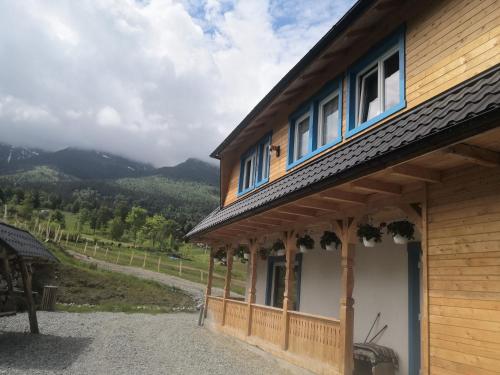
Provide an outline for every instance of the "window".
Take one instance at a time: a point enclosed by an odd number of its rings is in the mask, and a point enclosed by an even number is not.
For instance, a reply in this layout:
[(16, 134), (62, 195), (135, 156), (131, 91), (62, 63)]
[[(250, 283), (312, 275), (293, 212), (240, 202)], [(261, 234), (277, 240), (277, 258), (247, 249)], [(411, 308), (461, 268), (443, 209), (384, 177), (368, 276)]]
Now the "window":
[(347, 137), (368, 127), (401, 109), (406, 105), (404, 94), (404, 33), (400, 31), (390, 37), (381, 45), (348, 71), (348, 94)]
[(341, 131), (342, 117), (341, 109), (342, 97), (342, 80), (338, 79), (327, 83), (326, 85), (307, 101), (294, 113), (290, 116), (289, 127), (289, 140), (287, 170), (292, 168), (313, 156), (340, 142), (342, 137)]
[(318, 134), (318, 146), (323, 146), (335, 140), (339, 136), (340, 130), (339, 126), (340, 122), (339, 115), (339, 100), (338, 93), (335, 93), (322, 100), (319, 105)]
[(247, 190), (251, 188), (253, 188), (254, 184), (255, 170), (255, 163), (256, 155), (254, 150), (244, 161), (243, 180), (243, 190)]
[(270, 167), (270, 155), (271, 135), (268, 134), (252, 147), (242, 156), (241, 160), (240, 175), (238, 193), (243, 194), (269, 181)]
[(309, 140), (310, 124), (310, 117), (309, 113), (307, 113), (298, 119), (295, 128), (295, 153), (294, 160), (299, 160), (308, 153)]
[[(270, 256), (268, 259), (268, 268), (266, 292), (266, 305), (281, 308), (283, 307), (283, 296), (285, 285), (286, 266), (285, 264), (285, 256)], [(295, 258), (293, 283), (290, 287), (289, 293), (290, 301), (290, 310), (299, 311), (300, 299), (301, 275), (302, 263), (302, 254), (297, 254)]]

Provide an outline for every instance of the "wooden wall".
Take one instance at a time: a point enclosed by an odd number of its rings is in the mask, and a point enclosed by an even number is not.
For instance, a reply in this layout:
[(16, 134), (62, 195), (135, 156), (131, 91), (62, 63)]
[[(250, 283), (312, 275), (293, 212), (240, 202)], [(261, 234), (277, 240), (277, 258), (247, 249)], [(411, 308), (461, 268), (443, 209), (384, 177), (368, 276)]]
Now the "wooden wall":
[[(407, 110), (499, 63), (500, 57), (499, 37), (500, 33), (500, 7), (497, 0), (449, 0), (435, 2), (423, 12), (413, 15), (406, 23), (406, 90)], [(238, 147), (238, 153), (231, 153), (223, 156), (221, 167), (225, 174), (222, 200), (224, 205), (229, 204), (238, 199), (237, 193), (240, 164), (239, 155), (270, 130), (273, 129), (273, 144), (281, 145), (281, 154), (279, 158), (272, 156), (270, 181), (274, 181), (286, 174), (288, 134), (288, 115), (296, 108), (290, 108), (290, 111), (277, 117), (270, 126), (248, 138), (244, 146)], [(346, 95), (343, 95), (343, 133), (345, 133)], [(343, 141), (349, 142), (352, 138)], [(316, 90), (324, 83), (323, 81)]]
[(430, 369), (430, 374), (500, 374), (500, 174), (498, 169), (488, 169), (475, 166), (445, 178), (443, 185), (434, 185), (429, 187), (428, 214), (428, 261)]

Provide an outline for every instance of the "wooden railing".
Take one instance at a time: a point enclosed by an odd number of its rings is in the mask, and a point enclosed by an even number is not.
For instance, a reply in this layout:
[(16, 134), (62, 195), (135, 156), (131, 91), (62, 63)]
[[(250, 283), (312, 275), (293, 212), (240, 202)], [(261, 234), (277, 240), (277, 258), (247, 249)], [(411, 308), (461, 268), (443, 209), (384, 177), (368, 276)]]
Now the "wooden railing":
[(230, 299), (229, 298), (226, 302), (225, 321), (225, 325), (243, 333), (245, 333), (247, 328), (248, 320), (248, 304), (242, 301)]
[[(340, 338), (340, 322), (335, 319), (292, 311), (288, 311), (287, 317), (288, 321), (288, 333), (284, 336), (283, 310), (273, 307), (254, 304), (249, 306), (247, 302), (210, 296), (208, 300), (208, 318), (214, 323), (225, 328), (225, 332), (240, 337), (246, 337), (258, 339), (262, 346), (271, 344), (274, 349), (283, 350), (286, 346), (286, 352), (297, 355), (297, 358), (303, 358), (299, 362), (307, 368), (310, 360), (314, 360), (337, 369), (340, 362), (339, 354)], [(247, 316), (251, 312), (251, 319)]]
[(207, 309), (207, 318), (211, 320), (215, 323), (217, 324), (221, 324), (222, 323), (223, 315), (224, 302), (223, 298), (211, 296), (209, 296), (207, 300), (208, 304)]
[(267, 306), (257, 305), (252, 305), (251, 335), (256, 336), (273, 344), (279, 345), (282, 343), (283, 335), (283, 310)]
[(340, 322), (334, 319), (297, 312), (289, 311), (289, 326), (288, 351), (309, 357), (329, 364), (336, 365), (339, 361), (338, 355), (340, 327)]

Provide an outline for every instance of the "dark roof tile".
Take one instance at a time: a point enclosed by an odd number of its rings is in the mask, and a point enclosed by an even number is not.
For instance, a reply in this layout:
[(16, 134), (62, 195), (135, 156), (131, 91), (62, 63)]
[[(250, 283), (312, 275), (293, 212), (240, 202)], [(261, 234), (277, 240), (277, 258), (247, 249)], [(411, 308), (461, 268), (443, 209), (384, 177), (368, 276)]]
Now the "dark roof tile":
[(4, 244), (9, 249), (18, 255), (25, 258), (35, 258), (53, 261), (57, 261), (53, 254), (43, 246), (44, 245), (28, 232), (4, 223), (0, 223), (0, 244)]

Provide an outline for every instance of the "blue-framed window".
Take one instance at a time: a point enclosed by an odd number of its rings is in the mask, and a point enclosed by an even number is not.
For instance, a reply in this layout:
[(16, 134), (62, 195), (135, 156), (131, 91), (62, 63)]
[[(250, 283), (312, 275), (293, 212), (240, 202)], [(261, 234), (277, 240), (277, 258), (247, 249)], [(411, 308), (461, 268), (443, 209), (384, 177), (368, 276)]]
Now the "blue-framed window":
[(289, 143), (288, 152), (287, 169), (292, 168), (313, 156), (340, 142), (342, 138), (342, 81), (339, 79), (328, 83), (317, 93), (292, 114), (289, 119)]
[(244, 194), (269, 181), (270, 165), (270, 148), (272, 135), (270, 133), (261, 139), (258, 143), (253, 146), (242, 155), (240, 163), (240, 174), (238, 192), (239, 195)]
[(352, 136), (400, 110), (406, 106), (405, 93), (405, 34), (403, 28), (386, 39), (351, 68), (347, 72), (347, 125), (346, 137)]
[[(285, 256), (268, 256), (268, 266), (266, 288), (266, 299), (265, 301), (266, 305), (281, 308), (283, 307), (283, 295), (285, 284), (285, 272), (286, 274)], [(294, 277), (293, 279), (294, 283), (291, 287), (293, 292), (295, 289), (295, 293), (291, 295), (291, 309), (297, 311), (300, 309), (300, 300), (301, 278), (303, 254), (295, 254), (294, 271)]]

